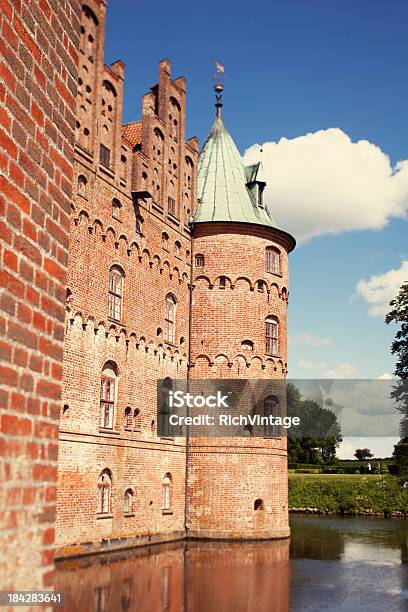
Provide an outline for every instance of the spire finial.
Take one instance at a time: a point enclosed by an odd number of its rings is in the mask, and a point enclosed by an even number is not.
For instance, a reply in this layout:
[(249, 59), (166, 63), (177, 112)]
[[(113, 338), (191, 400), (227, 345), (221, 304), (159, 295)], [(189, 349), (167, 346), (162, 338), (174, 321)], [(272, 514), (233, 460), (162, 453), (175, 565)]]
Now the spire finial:
[(221, 109), (223, 105), (222, 102), (222, 93), (224, 89), (223, 81), (225, 69), (223, 65), (216, 61), (215, 63), (216, 71), (214, 78), (215, 86), (214, 84), (214, 89), (216, 96), (216, 117), (219, 118), (221, 117)]

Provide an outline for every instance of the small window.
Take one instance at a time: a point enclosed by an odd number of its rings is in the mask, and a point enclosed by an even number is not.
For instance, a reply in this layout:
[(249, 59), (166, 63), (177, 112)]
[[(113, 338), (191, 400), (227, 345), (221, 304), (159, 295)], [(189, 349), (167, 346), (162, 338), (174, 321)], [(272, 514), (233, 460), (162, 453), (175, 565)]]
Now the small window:
[(168, 212), (174, 216), (176, 215), (176, 203), (174, 198), (170, 196), (168, 198)]
[(243, 434), (245, 437), (249, 437), (252, 436), (253, 430), (253, 428), (251, 424), (246, 424), (244, 427)]
[(177, 242), (176, 240), (174, 250), (175, 255), (180, 256), (181, 250), (181, 244), (178, 240)]
[(122, 206), (119, 200), (115, 198), (115, 199), (112, 200), (112, 218), (113, 218), (120, 221), (121, 219), (121, 210)]
[(264, 503), (262, 499), (256, 499), (254, 503), (254, 510), (256, 511), (260, 510), (264, 510)]
[(101, 144), (100, 147), (100, 160), (101, 164), (108, 168), (110, 167), (110, 151), (105, 145)]
[(133, 418), (132, 409), (129, 407), (127, 407), (125, 411), (125, 414), (124, 427), (126, 431), (132, 430), (133, 422)]
[(162, 484), (162, 511), (166, 512), (170, 511), (171, 507), (171, 480), (172, 478), (170, 473), (167, 473), (163, 479)]
[(121, 155), (121, 177), (126, 180), (127, 176), (127, 159), (125, 155)]
[(136, 218), (136, 232), (141, 235), (142, 235), (143, 231), (143, 219), (139, 214)]
[(264, 191), (264, 186), (258, 185), (258, 206), (262, 208), (264, 207), (263, 195)]
[(226, 285), (226, 278), (225, 276), (221, 276), (219, 280), (219, 288), (221, 289), (225, 289)]
[(81, 175), (78, 178), (78, 183), (77, 190), (78, 194), (82, 196), (82, 197), (86, 197), (86, 190), (87, 180), (85, 176)]
[(120, 268), (115, 266), (110, 270), (109, 277), (109, 308), (108, 317), (116, 321), (121, 321), (122, 313), (122, 306), (124, 277), (123, 273)]
[(265, 335), (266, 347), (265, 349), (267, 354), (278, 356), (279, 352), (279, 325), (277, 319), (273, 317), (268, 317), (265, 322)]
[(168, 243), (169, 237), (167, 233), (163, 232), (162, 235), (162, 246), (164, 249), (168, 249)]
[(126, 514), (130, 514), (134, 512), (134, 508), (133, 499), (134, 497), (133, 492), (131, 488), (130, 488), (125, 491), (124, 498), (124, 513)]
[(112, 482), (110, 470), (106, 469), (100, 474), (98, 481), (97, 490), (97, 514), (109, 514), (111, 507), (111, 490)]
[(103, 369), (101, 378), (100, 395), (100, 427), (107, 429), (113, 429), (116, 398), (116, 393), (117, 373), (115, 364), (108, 362)]
[(141, 413), (139, 409), (135, 409), (133, 412), (133, 427), (134, 431), (141, 431)]
[(205, 263), (205, 259), (203, 254), (197, 254), (195, 257), (195, 266), (200, 268), (204, 267)]
[(281, 274), (280, 256), (280, 252), (276, 249), (269, 246), (266, 250), (266, 271), (271, 272), (275, 274)]
[(164, 336), (164, 340), (170, 343), (174, 343), (175, 339), (175, 325), (176, 301), (174, 297), (170, 294), (166, 296), (165, 305), (165, 319)]

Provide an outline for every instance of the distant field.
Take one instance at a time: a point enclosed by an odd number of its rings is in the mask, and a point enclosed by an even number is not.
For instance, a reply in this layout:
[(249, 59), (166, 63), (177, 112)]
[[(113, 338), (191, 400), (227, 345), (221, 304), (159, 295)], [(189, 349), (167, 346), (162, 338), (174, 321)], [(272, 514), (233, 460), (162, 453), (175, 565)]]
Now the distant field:
[(342, 513), (355, 512), (367, 510), (388, 513), (397, 511), (408, 512), (408, 490), (401, 487), (398, 483), (397, 479), (391, 476), (351, 474), (289, 474), (289, 508), (315, 508)]

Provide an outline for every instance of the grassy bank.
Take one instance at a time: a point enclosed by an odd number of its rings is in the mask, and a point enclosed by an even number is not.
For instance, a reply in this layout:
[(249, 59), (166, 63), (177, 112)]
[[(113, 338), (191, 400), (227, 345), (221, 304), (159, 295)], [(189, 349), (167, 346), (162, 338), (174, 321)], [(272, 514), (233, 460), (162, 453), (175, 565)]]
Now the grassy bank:
[(341, 475), (289, 474), (289, 508), (311, 508), (343, 514), (361, 512), (371, 510), (377, 512), (382, 512), (387, 515), (393, 512), (408, 512), (408, 489), (404, 490), (392, 476)]

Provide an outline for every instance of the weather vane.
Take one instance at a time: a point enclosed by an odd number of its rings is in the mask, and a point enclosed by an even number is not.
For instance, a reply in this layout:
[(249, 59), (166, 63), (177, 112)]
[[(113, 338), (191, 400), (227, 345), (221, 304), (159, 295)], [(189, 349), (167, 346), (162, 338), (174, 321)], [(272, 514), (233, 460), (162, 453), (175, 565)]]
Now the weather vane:
[(221, 117), (222, 97), (222, 93), (224, 89), (223, 81), (225, 77), (224, 75), (225, 71), (225, 67), (216, 60), (215, 63), (216, 72), (213, 77), (214, 81), (214, 90), (216, 94), (216, 101), (217, 117)]

